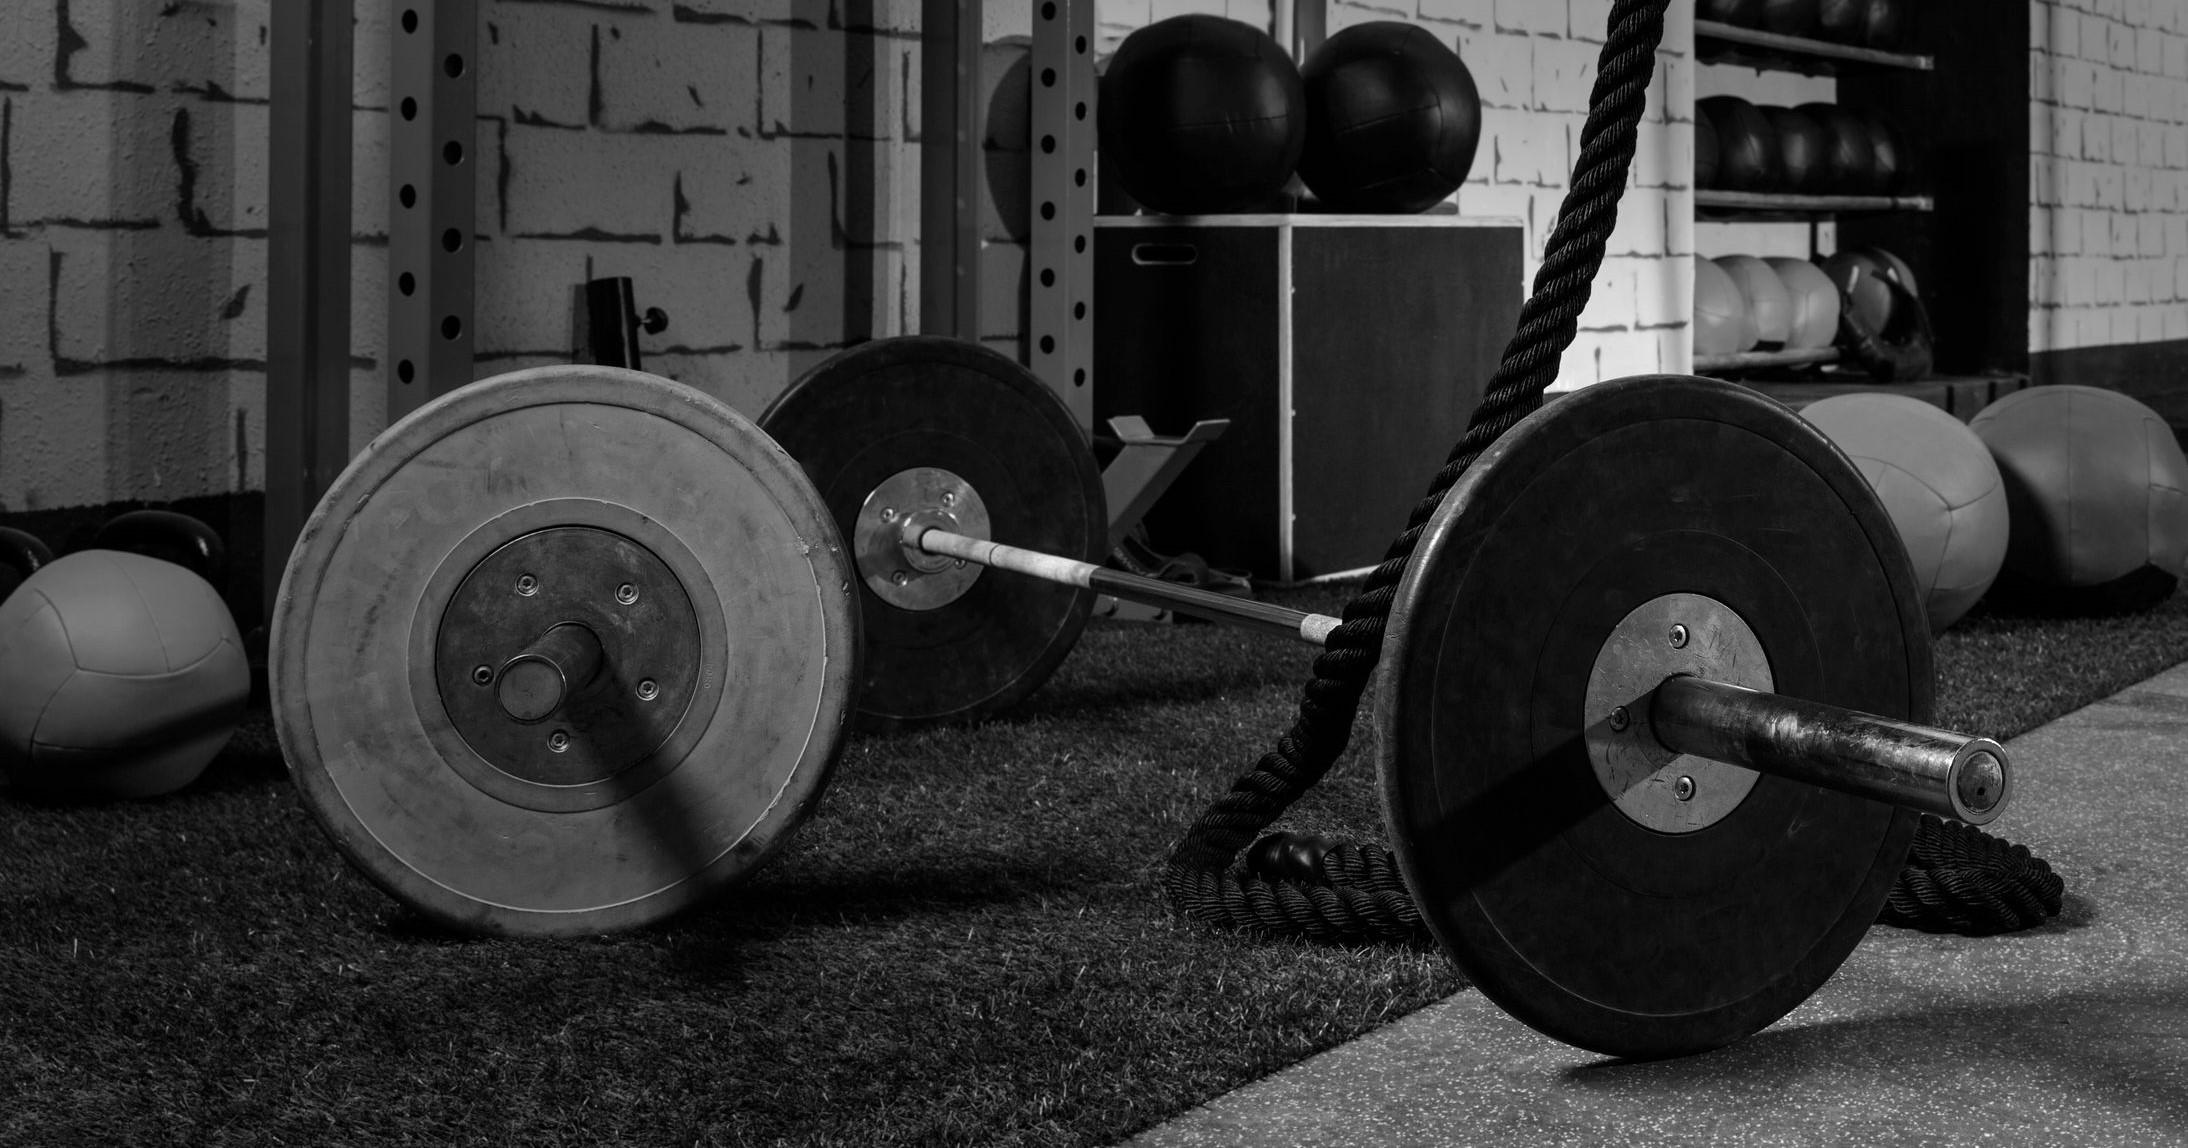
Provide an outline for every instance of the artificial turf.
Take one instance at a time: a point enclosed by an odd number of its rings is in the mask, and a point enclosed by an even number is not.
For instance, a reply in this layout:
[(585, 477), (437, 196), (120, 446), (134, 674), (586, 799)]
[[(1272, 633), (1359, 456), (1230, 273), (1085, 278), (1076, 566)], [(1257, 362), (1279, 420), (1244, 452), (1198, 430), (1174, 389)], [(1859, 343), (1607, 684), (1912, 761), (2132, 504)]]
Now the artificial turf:
[[(1162, 855), (1204, 802), (1250, 764), (1289, 717), (1311, 654), (1285, 641), (1220, 627), (1096, 624), (1051, 683), (1013, 713), (980, 726), (856, 738), (821, 810), (773, 865), (719, 902), (668, 924), (615, 937), (553, 942), (458, 939), (426, 927), (349, 870), (294, 796), (263, 713), (251, 715), (229, 751), (191, 789), (158, 801), (68, 808), (0, 801), (0, 1144), (233, 1144), (1104, 1144), (1464, 987), (1437, 951), (1424, 945), (1338, 946), (1221, 934), (1172, 917), (1157, 884)], [(2141, 615), (2086, 620), (1976, 612), (1938, 642), (1938, 723), (2008, 737), (2188, 658), (2188, 594)], [(1282, 824), (1343, 837), (1381, 838), (1365, 725), (1350, 756)], [(1342, 594), (1324, 589), (1278, 595), (1296, 606), (1330, 608)], [(2015, 837), (2011, 810), (1992, 828)]]

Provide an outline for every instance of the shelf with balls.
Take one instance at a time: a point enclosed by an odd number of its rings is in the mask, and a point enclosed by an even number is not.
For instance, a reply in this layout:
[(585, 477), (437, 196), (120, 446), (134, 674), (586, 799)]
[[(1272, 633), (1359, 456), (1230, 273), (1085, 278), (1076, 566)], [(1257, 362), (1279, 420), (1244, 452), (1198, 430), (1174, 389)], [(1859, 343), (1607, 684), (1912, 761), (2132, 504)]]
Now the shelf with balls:
[[(1700, 222), (1807, 222), (1813, 256), (1820, 222), (1848, 214), (1933, 211), (1935, 201), (1916, 183), (1905, 138), (1887, 118), (1825, 101), (1789, 107), (1760, 106), (1733, 95), (1717, 95), (1695, 102), (1694, 206)], [(1914, 280), (1902, 261), (1886, 253), (1849, 253), (1815, 261), (1732, 256), (1696, 270), (1697, 324), (1717, 294), (1754, 301), (1734, 309), (1751, 325), (1758, 310), (1789, 316), (1743, 338), (1720, 331), (1696, 343), (1695, 370), (1716, 374), (1827, 377), (1849, 359), (1836, 336), (1836, 313), (1866, 269), (1910, 288)], [(1703, 63), (1819, 75), (1885, 70), (1934, 72), (1933, 57), (1900, 51), (1905, 0), (1698, 0), (1695, 54)], [(1790, 298), (1793, 307), (1756, 298), (1766, 290), (1774, 298)], [(1853, 365), (1873, 374), (1872, 354)], [(1865, 313), (1887, 311), (1864, 298)], [(1861, 261), (1864, 254), (1879, 256), (1875, 268)]]

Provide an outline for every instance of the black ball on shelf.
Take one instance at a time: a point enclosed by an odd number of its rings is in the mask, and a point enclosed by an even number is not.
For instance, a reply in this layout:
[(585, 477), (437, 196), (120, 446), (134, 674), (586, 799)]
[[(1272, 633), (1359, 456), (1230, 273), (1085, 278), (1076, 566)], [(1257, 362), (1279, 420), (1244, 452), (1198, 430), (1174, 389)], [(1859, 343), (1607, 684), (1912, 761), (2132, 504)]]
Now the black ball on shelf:
[(1307, 134), (1297, 169), (1303, 183), (1326, 206), (1341, 211), (1418, 213), (1445, 199), (1465, 180), (1476, 153), (1482, 124), (1480, 96), (1471, 73), (1455, 51), (1423, 27), (1401, 21), (1372, 21), (1343, 28), (1314, 49), (1301, 68)]
[(1812, 36), (1817, 29), (1819, 17), (1819, 0), (1763, 0), (1760, 16), (1760, 27), (1764, 30), (1785, 35), (1804, 37)]
[(1281, 190), (1297, 166), (1305, 139), (1302, 82), (1293, 61), (1268, 33), (1245, 22), (1187, 13), (1137, 29), (1122, 41), (1099, 80), (1097, 134), (1102, 165), (1134, 200), (1154, 211), (1175, 214), (1202, 214), (1241, 210), (1265, 203)]
[(1697, 109), (1711, 119), (1715, 130), (1719, 154), (1717, 175), (1719, 187), (1729, 190), (1764, 192), (1776, 190), (1780, 178), (1778, 146), (1769, 118), (1749, 101), (1735, 96), (1712, 96), (1697, 102)]
[(1868, 127), (1858, 116), (1836, 104), (1818, 102), (1800, 105), (1797, 110), (1815, 119), (1825, 132), (1820, 178), (1814, 190), (1818, 193), (1838, 195), (1863, 194), (1872, 185), (1874, 152)]
[(1907, 184), (1906, 157), (1900, 144), (1898, 134), (1888, 121), (1872, 113), (1861, 116), (1863, 124), (1868, 128), (1871, 148), (1868, 189), (1872, 194), (1889, 195), (1901, 191)]
[(1882, 50), (1895, 50), (1900, 47), (1906, 13), (1902, 0), (1870, 0), (1865, 8), (1861, 40), (1866, 46)]
[(1770, 106), (1759, 109), (1769, 118), (1778, 146), (1780, 179), (1779, 190), (1792, 193), (1812, 193), (1818, 190), (1823, 170), (1823, 153), (1828, 141), (1823, 127), (1807, 114), (1794, 108)]
[(1708, 189), (1717, 187), (1719, 159), (1719, 144), (1715, 129), (1709, 117), (1697, 111), (1694, 122), (1694, 141), (1695, 149), (1694, 172), (1694, 187), (1701, 189)]
[(1864, 24), (1869, 6), (1866, 0), (1819, 0), (1816, 37), (1840, 43), (1860, 43), (1864, 34)]
[(1696, 18), (1744, 27), (1755, 27), (1759, 25), (1763, 5), (1762, 0), (1697, 0)]

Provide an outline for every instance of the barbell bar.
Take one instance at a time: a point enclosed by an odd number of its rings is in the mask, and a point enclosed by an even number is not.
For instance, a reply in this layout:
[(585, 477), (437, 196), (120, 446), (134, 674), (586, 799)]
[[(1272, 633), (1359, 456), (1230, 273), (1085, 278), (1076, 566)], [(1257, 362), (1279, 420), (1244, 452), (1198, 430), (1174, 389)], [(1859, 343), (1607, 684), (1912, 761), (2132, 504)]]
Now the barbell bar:
[[(1978, 825), (1990, 823), (2004, 807), (2009, 773), (2005, 751), (1993, 740), (1779, 695), (1681, 673), (1667, 678), (1648, 697), (1655, 739), (1672, 753), (1698, 756)], [(1321, 647), (1342, 619), (1228, 596), (952, 532), (934, 524), (925, 511), (900, 517), (899, 544), (907, 553), (922, 552), (1055, 583), (1086, 588), (1127, 600), (1185, 611), (1207, 619), (1281, 633)], [(1619, 724), (1623, 708), (1604, 718), (1608, 724)]]

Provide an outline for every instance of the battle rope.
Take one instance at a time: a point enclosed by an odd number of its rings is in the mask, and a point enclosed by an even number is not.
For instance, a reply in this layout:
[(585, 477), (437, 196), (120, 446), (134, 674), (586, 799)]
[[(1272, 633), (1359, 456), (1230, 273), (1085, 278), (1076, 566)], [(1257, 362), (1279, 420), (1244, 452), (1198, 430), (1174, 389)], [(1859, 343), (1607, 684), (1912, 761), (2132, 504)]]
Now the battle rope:
[[(1408, 939), (1425, 929), (1387, 848), (1311, 842), (1274, 834), (1255, 848), (1255, 863), (1233, 872), (1239, 853), (1327, 772), (1349, 743), (1362, 695), (1380, 655), (1387, 616), (1408, 559), (1446, 492), (1496, 438), (1538, 408), (1574, 335), (1602, 260), (1632, 159), (1668, 0), (1614, 0), (1573, 177), (1514, 336), (1469, 425), (1379, 565), (1373, 569), (1316, 658), (1293, 722), (1271, 751), (1200, 815), (1171, 854), (1163, 880), (1173, 904), (1193, 918), (1228, 927), (1327, 938)], [(1977, 882), (1941, 880), (1933, 867), (1930, 884), (1951, 894)], [(2013, 899), (1985, 885), (1997, 902), (2025, 905), (2030, 898)], [(1946, 920), (1915, 897), (1922, 920)]]

